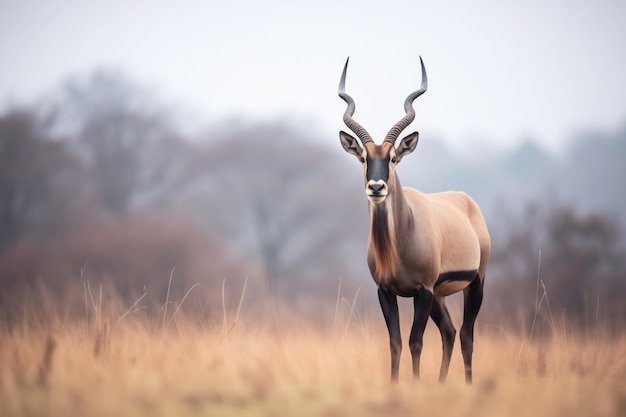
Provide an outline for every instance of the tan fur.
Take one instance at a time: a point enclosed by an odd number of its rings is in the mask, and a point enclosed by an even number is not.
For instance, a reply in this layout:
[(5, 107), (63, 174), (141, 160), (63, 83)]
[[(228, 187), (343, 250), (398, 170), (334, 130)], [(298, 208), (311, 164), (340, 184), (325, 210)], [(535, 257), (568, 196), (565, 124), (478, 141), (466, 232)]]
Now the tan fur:
[[(489, 235), (484, 219), (476, 203), (464, 192), (448, 192), (427, 194), (408, 187), (402, 188), (394, 170), (391, 170), (389, 179), (390, 191), (386, 201), (379, 206), (385, 206), (386, 224), (393, 227), (394, 231), (388, 233), (395, 237), (395, 246), (386, 247), (389, 253), (381, 254), (374, 241), (371, 232), (368, 248), (368, 263), (375, 281), (401, 295), (409, 295), (422, 285), (439, 296), (444, 296), (464, 289), (468, 283), (456, 283), (438, 288), (436, 292), (434, 286), (439, 276), (445, 272), (477, 271), (482, 281), (484, 279), (491, 246)], [(380, 218), (371, 215), (371, 230), (381, 229), (374, 221), (385, 221), (384, 217)], [(370, 210), (380, 210), (378, 205)], [(391, 267), (392, 258), (396, 268)]]
[[(414, 249), (408, 250), (406, 255), (400, 262), (423, 265), (421, 269), (415, 272), (422, 277), (417, 278), (411, 274), (395, 277), (399, 280), (408, 280), (402, 285), (410, 287), (410, 281), (418, 280), (427, 288), (434, 292), (434, 284), (442, 273), (474, 270), (478, 272), (480, 279), (484, 279), (491, 246), (489, 234), (483, 217), (476, 203), (464, 192), (447, 192), (430, 194), (422, 193), (411, 188), (404, 188), (400, 196), (392, 196), (405, 201), (415, 217), (415, 233), (398, 243)], [(439, 289), (436, 295), (446, 295), (464, 289), (463, 283), (459, 283), (452, 287)], [(402, 233), (401, 229), (397, 229), (397, 233)]]
[[(367, 253), (367, 262), (373, 278), (378, 285), (397, 295), (412, 296), (421, 288), (426, 288), (437, 296), (445, 296), (464, 289), (470, 282), (466, 280), (448, 282), (435, 288), (437, 281), (442, 274), (459, 272), (467, 274), (475, 272), (484, 280), (491, 247), (490, 237), (483, 217), (477, 204), (464, 192), (447, 192), (427, 194), (408, 187), (402, 188), (395, 171), (394, 156), (399, 161), (407, 152), (398, 153), (392, 144), (386, 142), (380, 145), (368, 142), (360, 149), (355, 139), (342, 132), (340, 136), (345, 150), (363, 160), (366, 193), (368, 189), (367, 169), (368, 162), (377, 159), (385, 159), (389, 161), (386, 198), (377, 204), (370, 198), (370, 234)], [(411, 150), (402, 142), (398, 149)]]
[(477, 206), (466, 193), (458, 192), (448, 192), (432, 194), (422, 194), (409, 188), (404, 188), (409, 204), (414, 205), (430, 206), (426, 227), (432, 229), (432, 233), (437, 237), (438, 255), (440, 260), (439, 273), (466, 270), (479, 270), (481, 254), (481, 240), (485, 240), (486, 230), (482, 216)]

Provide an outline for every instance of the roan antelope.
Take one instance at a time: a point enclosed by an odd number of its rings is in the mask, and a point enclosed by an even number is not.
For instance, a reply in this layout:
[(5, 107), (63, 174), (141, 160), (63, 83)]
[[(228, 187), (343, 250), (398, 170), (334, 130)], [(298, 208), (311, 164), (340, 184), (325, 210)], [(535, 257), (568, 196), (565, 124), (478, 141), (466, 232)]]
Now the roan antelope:
[(425, 327), (430, 316), (439, 328), (442, 337), (443, 351), (439, 380), (443, 382), (447, 377), (456, 331), (445, 303), (445, 296), (464, 290), (464, 314), (460, 337), (466, 382), (471, 384), (474, 324), (482, 302), (484, 280), (491, 247), (489, 232), (478, 205), (463, 192), (447, 192), (427, 194), (408, 187), (402, 188), (396, 172), (396, 165), (416, 148), (419, 132), (409, 134), (395, 147), (398, 136), (416, 117), (412, 102), (427, 90), (427, 77), (425, 67), (420, 57), (422, 77), (421, 88), (407, 96), (404, 105), (406, 115), (392, 127), (380, 145), (375, 144), (368, 132), (352, 118), (355, 110), (355, 101), (344, 91), (348, 60), (344, 67), (337, 94), (348, 104), (342, 120), (360, 138), (361, 144), (349, 134), (341, 130), (340, 138), (343, 148), (362, 162), (365, 178), (365, 192), (369, 201), (370, 231), (367, 249), (367, 263), (372, 276), (378, 287), (378, 296), (390, 338), (391, 364), (391, 380), (398, 380), (399, 362), (402, 347), (397, 296), (414, 297), (414, 318), (409, 340), (414, 377), (419, 379), (420, 361)]

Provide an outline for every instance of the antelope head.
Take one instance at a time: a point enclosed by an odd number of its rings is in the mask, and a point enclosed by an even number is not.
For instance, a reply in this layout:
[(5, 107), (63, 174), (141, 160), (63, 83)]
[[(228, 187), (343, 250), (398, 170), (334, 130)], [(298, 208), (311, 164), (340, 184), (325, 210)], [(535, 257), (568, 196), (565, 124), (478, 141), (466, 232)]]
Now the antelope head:
[(376, 144), (366, 130), (352, 118), (355, 110), (355, 102), (345, 91), (345, 82), (349, 57), (344, 67), (339, 86), (338, 95), (348, 104), (343, 117), (345, 123), (356, 135), (361, 143), (353, 136), (343, 131), (339, 133), (342, 146), (349, 153), (357, 157), (363, 166), (365, 179), (365, 188), (366, 196), (373, 205), (382, 204), (393, 189), (396, 177), (395, 168), (402, 158), (414, 151), (418, 141), (418, 132), (412, 133), (402, 139), (396, 148), (395, 144), (400, 134), (415, 118), (415, 111), (413, 107), (413, 101), (427, 90), (427, 75), (423, 62), (420, 56), (422, 79), (420, 88), (407, 97), (404, 104), (405, 116), (392, 127), (380, 145)]

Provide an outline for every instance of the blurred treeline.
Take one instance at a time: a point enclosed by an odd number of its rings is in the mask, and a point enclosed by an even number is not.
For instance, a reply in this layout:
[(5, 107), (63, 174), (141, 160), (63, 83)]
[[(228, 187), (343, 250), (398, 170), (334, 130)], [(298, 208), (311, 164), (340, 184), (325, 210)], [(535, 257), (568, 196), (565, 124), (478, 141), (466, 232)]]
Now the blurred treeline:
[[(365, 265), (368, 218), (360, 165), (341, 149), (305, 127), (281, 123), (256, 123), (230, 119), (189, 134), (173, 119), (171, 111), (145, 90), (115, 72), (97, 72), (88, 77), (69, 80), (36, 105), (7, 107), (0, 115), (0, 312), (8, 321), (23, 316), (20, 305), (58, 300), (69, 315), (85, 313), (86, 304), (95, 304), (99, 296), (118, 299), (126, 307), (141, 297), (140, 307), (132, 311), (150, 316), (171, 299), (180, 302), (187, 293), (185, 309), (208, 321), (220, 316), (224, 304), (236, 305), (246, 284), (245, 309), (261, 308), (269, 298), (289, 311), (295, 308), (318, 317), (332, 315), (341, 299), (351, 300), (360, 291), (361, 309), (378, 309), (373, 284)], [(626, 126), (617, 132), (583, 132), (557, 155), (547, 152), (530, 139), (511, 152), (498, 152), (480, 147), (462, 156), (423, 132), (416, 152), (399, 167), (401, 182), (428, 192), (460, 188), (473, 196), (482, 207), (493, 236), (493, 254), (488, 272), (483, 324), (505, 320), (526, 325), (541, 306), (550, 314), (550, 323), (567, 319), (568, 325), (624, 324), (626, 285), (626, 247), (622, 230), (625, 223)]]

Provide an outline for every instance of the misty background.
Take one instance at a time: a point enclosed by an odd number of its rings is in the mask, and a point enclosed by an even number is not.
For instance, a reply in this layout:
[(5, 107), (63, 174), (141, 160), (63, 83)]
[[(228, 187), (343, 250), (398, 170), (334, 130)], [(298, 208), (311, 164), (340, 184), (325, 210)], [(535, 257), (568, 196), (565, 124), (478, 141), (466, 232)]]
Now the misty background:
[(420, 130), (419, 147), (398, 168), (401, 183), (428, 192), (463, 189), (480, 204), (492, 233), (493, 245), (482, 320), (527, 323), (535, 311), (540, 278), (553, 313), (583, 327), (601, 320), (620, 326), (626, 317), (622, 299), (626, 295), (625, 194), (622, 182), (626, 175), (626, 56), (618, 41), (624, 38), (624, 4), (614, 1), (511, 5), (488, 2), (434, 6), (402, 1), (374, 7), (348, 2), (299, 5), (278, 1), (216, 5), (193, 2), (127, 2), (87, 5), (73, 1), (9, 3), (0, 0), (0, 101), (0, 252), (0, 301), (4, 318), (18, 317), (20, 302), (52, 293), (71, 311), (71, 296), (79, 310), (86, 287), (99, 287), (127, 307), (144, 294), (141, 313), (150, 316), (167, 297), (179, 300), (192, 288), (186, 308), (209, 322), (220, 315), (225, 297), (232, 306), (247, 285), (246, 308), (253, 310), (270, 300), (289, 311), (297, 310), (316, 317), (331, 316), (338, 300), (358, 298), (360, 311), (378, 310), (375, 290), (365, 264), (368, 218), (361, 168), (339, 145), (338, 134), (345, 105), (335, 94), (345, 56), (352, 55), (346, 90), (357, 100), (356, 119), (378, 138), (403, 115), (401, 103), (420, 81), (417, 53), (423, 56), (429, 76), (429, 91), (415, 103), (418, 118), (406, 131)]

